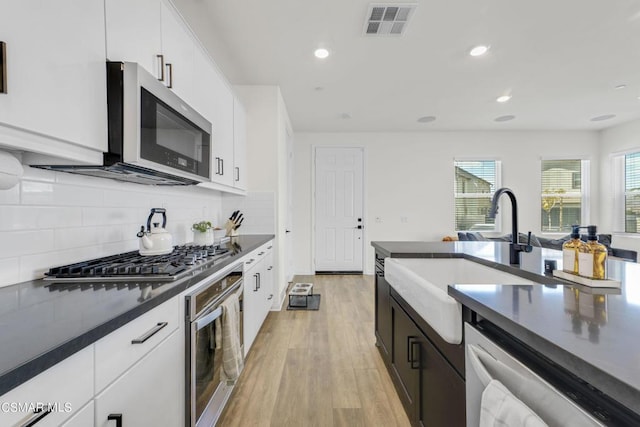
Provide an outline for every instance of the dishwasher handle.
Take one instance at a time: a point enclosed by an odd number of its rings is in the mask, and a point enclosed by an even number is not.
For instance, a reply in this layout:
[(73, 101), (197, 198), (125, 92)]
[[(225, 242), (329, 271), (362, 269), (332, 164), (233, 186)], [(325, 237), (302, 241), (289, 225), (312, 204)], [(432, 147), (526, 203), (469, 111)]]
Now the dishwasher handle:
[(467, 344), (467, 355), (471, 366), (483, 385), (483, 387), (487, 387), (490, 382), (491, 382), (492, 378), (491, 376), (480, 359), (479, 354), (484, 354), (490, 357), (489, 353), (484, 350), (480, 347), (476, 345), (471, 344)]

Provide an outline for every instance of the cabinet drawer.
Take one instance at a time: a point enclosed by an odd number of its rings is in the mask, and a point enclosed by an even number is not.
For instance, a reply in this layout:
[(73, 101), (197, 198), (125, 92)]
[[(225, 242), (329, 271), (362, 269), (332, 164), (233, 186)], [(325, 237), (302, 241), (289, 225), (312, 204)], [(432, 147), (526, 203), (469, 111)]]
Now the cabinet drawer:
[(117, 379), (95, 398), (95, 411), (96, 427), (116, 427), (116, 421), (110, 421), (108, 416), (120, 414), (123, 427), (153, 427), (157, 426), (180, 427), (184, 425), (184, 352), (183, 339), (176, 331)]
[(251, 268), (265, 258), (268, 254), (272, 252), (273, 248), (273, 241), (264, 244), (247, 255), (244, 260), (245, 264), (245, 271)]
[(35, 416), (30, 405), (43, 404), (46, 408), (49, 404), (52, 411), (36, 422), (33, 427), (58, 426), (81, 410), (83, 406), (93, 398), (93, 355), (94, 347), (91, 345), (66, 359), (0, 397), (0, 426), (22, 425)]
[(94, 404), (93, 400), (86, 405), (81, 409), (70, 419), (63, 424), (62, 427), (86, 427), (94, 425)]
[(98, 393), (136, 362), (149, 352), (165, 338), (178, 328), (179, 316), (179, 298), (176, 297), (164, 303), (127, 324), (95, 343), (95, 364), (96, 374), (95, 391)]

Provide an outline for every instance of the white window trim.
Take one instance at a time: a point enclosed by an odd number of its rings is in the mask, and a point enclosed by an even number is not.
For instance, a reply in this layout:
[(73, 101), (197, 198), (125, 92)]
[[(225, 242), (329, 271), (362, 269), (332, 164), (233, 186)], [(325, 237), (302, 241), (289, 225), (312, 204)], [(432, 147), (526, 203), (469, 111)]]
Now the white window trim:
[[(591, 158), (588, 156), (554, 156), (550, 157), (540, 157), (540, 174), (542, 173), (542, 161), (555, 160), (581, 160), (581, 184), (582, 188), (581, 193), (564, 193), (568, 196), (574, 195), (574, 197), (579, 194), (581, 195), (581, 225), (586, 225), (590, 223), (591, 177), (590, 173), (591, 165)], [(569, 233), (566, 231), (554, 232), (542, 231), (542, 218), (541, 216), (538, 222), (540, 229), (540, 234), (550, 236), (563, 236)], [(540, 186), (540, 197), (542, 197), (542, 189)], [(542, 175), (540, 175), (540, 183), (542, 182)]]
[[(453, 184), (454, 210), (452, 218), (453, 220), (453, 228), (455, 232), (472, 232), (477, 230), (456, 230), (455, 219), (455, 199), (457, 198), (488, 197), (490, 200), (493, 196), (494, 192), (490, 193), (463, 193), (458, 196), (455, 190), (456, 181), (455, 170), (456, 162), (490, 161), (494, 161), (496, 178), (495, 188), (496, 190), (502, 187), (502, 161), (498, 158), (477, 156), (479, 157), (455, 157), (453, 160)], [(495, 228), (494, 230), (480, 231), (489, 236), (499, 235), (502, 231), (502, 214), (496, 215), (494, 224)]]
[(612, 182), (613, 186), (612, 190), (614, 197), (613, 233), (613, 234), (623, 236), (627, 238), (640, 238), (640, 232), (626, 232), (625, 203), (626, 189), (625, 191), (626, 181), (626, 172), (625, 157), (630, 154), (640, 153), (640, 147), (632, 149), (611, 153), (610, 155), (613, 177)]

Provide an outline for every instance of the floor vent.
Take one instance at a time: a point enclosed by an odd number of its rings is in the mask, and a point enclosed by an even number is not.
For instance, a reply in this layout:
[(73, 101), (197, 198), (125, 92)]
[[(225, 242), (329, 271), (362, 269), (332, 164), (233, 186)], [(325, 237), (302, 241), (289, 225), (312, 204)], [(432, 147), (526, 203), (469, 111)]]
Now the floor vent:
[(417, 5), (418, 4), (371, 4), (368, 8), (364, 30), (365, 35), (370, 36), (399, 36), (405, 33), (408, 23)]

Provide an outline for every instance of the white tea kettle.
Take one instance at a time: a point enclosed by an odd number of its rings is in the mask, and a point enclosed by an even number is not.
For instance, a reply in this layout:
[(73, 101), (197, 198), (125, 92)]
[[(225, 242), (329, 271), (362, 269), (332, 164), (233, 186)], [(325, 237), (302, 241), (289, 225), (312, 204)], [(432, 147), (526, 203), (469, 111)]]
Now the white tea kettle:
[[(166, 210), (163, 208), (152, 208), (148, 217), (146, 231), (144, 226), (141, 226), (141, 230), (136, 234), (140, 238), (139, 243), (139, 254), (145, 256), (170, 254), (173, 251), (172, 238), (171, 234), (165, 229), (166, 223)], [(157, 213), (162, 214), (163, 220), (161, 228), (158, 223), (153, 223), (153, 229), (151, 223), (152, 217)]]

